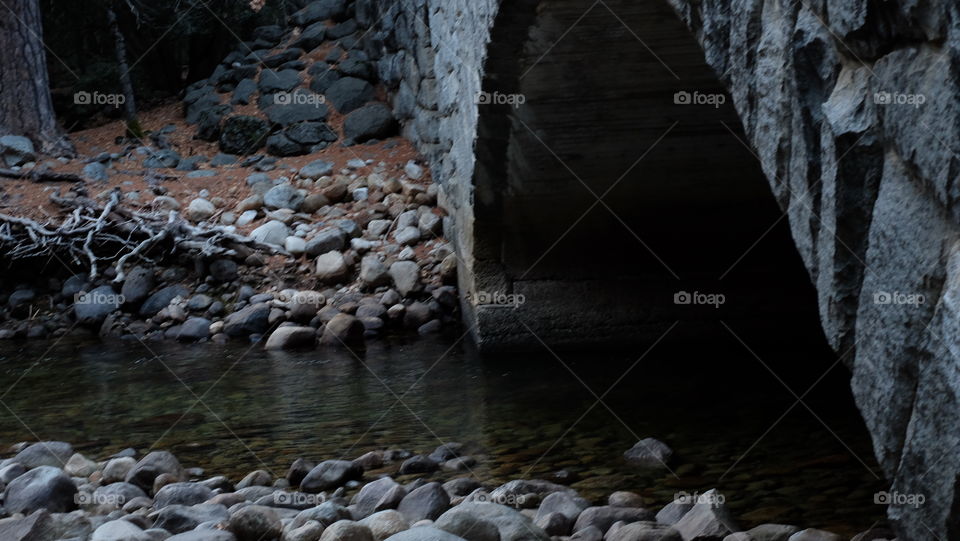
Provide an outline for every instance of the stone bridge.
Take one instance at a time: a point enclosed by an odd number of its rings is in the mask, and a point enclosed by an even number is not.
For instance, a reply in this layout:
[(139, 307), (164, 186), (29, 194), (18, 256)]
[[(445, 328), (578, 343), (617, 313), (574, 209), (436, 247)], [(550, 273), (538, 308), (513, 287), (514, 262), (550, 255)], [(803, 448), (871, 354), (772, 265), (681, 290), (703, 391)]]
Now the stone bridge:
[(648, 0), (357, 0), (358, 17), (368, 29), (363, 45), (378, 58), (381, 76), (393, 88), (392, 103), (407, 135), (428, 155), (452, 220), (447, 235), (457, 240), (465, 314), (476, 341), (483, 348), (651, 341), (668, 332), (694, 334), (718, 330), (717, 320), (750, 319), (756, 325), (787, 325), (797, 315), (771, 275), (794, 281), (797, 267), (814, 286), (822, 331), (851, 371), (852, 388), (892, 491), (926, 496), (922, 507), (892, 505), (888, 511), (901, 539), (960, 539), (960, 499), (955, 497), (960, 469), (960, 342), (960, 253), (957, 234), (960, 193), (958, 70), (960, 6), (943, 0)]

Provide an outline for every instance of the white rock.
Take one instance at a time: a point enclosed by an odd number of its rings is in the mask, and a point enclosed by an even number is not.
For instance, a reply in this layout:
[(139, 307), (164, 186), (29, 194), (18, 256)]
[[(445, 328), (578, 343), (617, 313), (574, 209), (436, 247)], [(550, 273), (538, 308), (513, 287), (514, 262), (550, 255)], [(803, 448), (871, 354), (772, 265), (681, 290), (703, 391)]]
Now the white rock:
[(285, 241), (285, 249), (289, 252), (294, 255), (299, 255), (305, 252), (306, 245), (306, 241), (302, 238), (295, 236), (288, 236)]
[(187, 218), (192, 221), (197, 222), (205, 220), (211, 217), (215, 211), (214, 205), (208, 200), (201, 198), (197, 198), (192, 200), (186, 211)]
[(236, 223), (237, 226), (245, 226), (251, 223), (256, 219), (258, 214), (256, 210), (249, 210), (243, 212), (237, 220)]
[(412, 161), (408, 161), (404, 168), (405, 175), (411, 179), (415, 180), (419, 180), (423, 175), (423, 168), (414, 162)]
[(253, 230), (250, 235), (255, 241), (280, 246), (284, 245), (286, 239), (289, 235), (289, 229), (283, 222), (272, 220)]
[(331, 251), (317, 257), (315, 274), (322, 282), (332, 282), (341, 279), (347, 272), (348, 268), (342, 254), (337, 251)]
[(415, 244), (419, 241), (421, 236), (419, 228), (414, 226), (407, 226), (396, 232), (394, 236), (395, 240), (402, 245), (410, 245)]

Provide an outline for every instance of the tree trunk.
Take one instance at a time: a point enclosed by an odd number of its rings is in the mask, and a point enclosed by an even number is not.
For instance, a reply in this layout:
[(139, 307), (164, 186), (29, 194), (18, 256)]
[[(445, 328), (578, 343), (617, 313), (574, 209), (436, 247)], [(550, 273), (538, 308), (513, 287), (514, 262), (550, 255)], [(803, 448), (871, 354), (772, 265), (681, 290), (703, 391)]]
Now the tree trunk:
[(137, 116), (134, 91), (126, 54), (126, 43), (123, 35), (120, 31), (116, 14), (112, 7), (107, 7), (107, 16), (111, 32), (114, 38), (116, 55), (120, 76), (119, 76), (124, 99), (124, 103), (128, 132), (133, 136), (139, 138), (143, 135)]
[(33, 140), (42, 152), (55, 155), (72, 154), (74, 150), (55, 117), (49, 86), (40, 10), (38, 0), (6, 0), (0, 11), (0, 70), (0, 134), (23, 135)]

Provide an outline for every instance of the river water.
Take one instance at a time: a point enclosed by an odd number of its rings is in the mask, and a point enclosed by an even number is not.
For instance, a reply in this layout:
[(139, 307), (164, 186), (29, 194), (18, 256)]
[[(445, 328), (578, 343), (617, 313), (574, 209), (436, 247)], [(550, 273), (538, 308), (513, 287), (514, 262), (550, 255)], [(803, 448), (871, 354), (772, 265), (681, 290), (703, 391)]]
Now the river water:
[[(741, 525), (777, 522), (824, 528), (849, 535), (882, 520), (884, 508), (873, 503), (873, 494), (884, 487), (870, 448), (869, 438), (849, 393), (847, 370), (821, 348), (778, 347), (754, 349), (760, 361), (740, 344), (660, 344), (638, 362), (644, 350), (614, 353), (508, 354), (482, 359), (466, 345), (449, 337), (406, 343), (374, 343), (359, 358), (345, 352), (269, 353), (245, 344), (183, 346), (169, 343), (124, 341), (106, 343), (68, 338), (58, 342), (0, 343), (1, 398), (0, 448), (21, 440), (51, 439), (68, 441), (92, 458), (101, 458), (127, 447), (171, 449), (185, 465), (236, 478), (261, 467), (281, 477), (294, 458), (353, 458), (373, 449), (399, 448), (428, 453), (442, 441), (466, 442), (478, 461), (471, 473), (491, 486), (515, 478), (550, 478), (558, 470), (570, 471), (581, 494), (600, 503), (612, 490), (635, 490), (658, 508), (680, 492), (693, 493), (717, 487)], [(662, 439), (676, 451), (670, 472), (643, 473), (625, 462), (621, 455), (641, 437)], [(803, 393), (826, 372), (809, 394)]]

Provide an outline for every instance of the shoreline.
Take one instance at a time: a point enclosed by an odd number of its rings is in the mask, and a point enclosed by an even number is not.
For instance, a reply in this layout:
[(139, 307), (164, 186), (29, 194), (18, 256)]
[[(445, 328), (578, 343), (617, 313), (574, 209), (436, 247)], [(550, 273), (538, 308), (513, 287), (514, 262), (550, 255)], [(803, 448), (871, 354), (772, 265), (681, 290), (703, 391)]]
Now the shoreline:
[[(298, 457), (283, 475), (256, 469), (237, 482), (198, 468), (185, 468), (172, 453), (154, 450), (142, 456), (130, 449), (99, 461), (90, 460), (62, 441), (17, 445), (13, 456), (0, 462), (0, 480), (4, 485), (4, 511), (12, 516), (0, 520), (0, 532), (67, 531), (70, 538), (103, 541), (134, 541), (153, 539), (230, 541), (252, 539), (296, 541), (413, 541), (442, 539), (448, 541), (544, 541), (553, 540), (613, 541), (717, 539), (725, 541), (780, 539), (791, 541), (840, 541), (841, 537), (826, 531), (781, 524), (765, 524), (741, 531), (725, 505), (725, 497), (714, 489), (701, 494), (679, 491), (674, 501), (659, 509), (650, 508), (639, 493), (615, 491), (603, 501), (588, 502), (569, 486), (539, 479), (516, 479), (494, 487), (473, 476), (471, 468), (476, 462), (465, 446), (451, 441), (423, 455), (401, 450), (371, 451), (351, 460), (338, 459), (315, 462)], [(885, 533), (880, 528), (853, 537), (865, 541)], [(423, 476), (440, 475), (443, 482), (423, 480)]]

